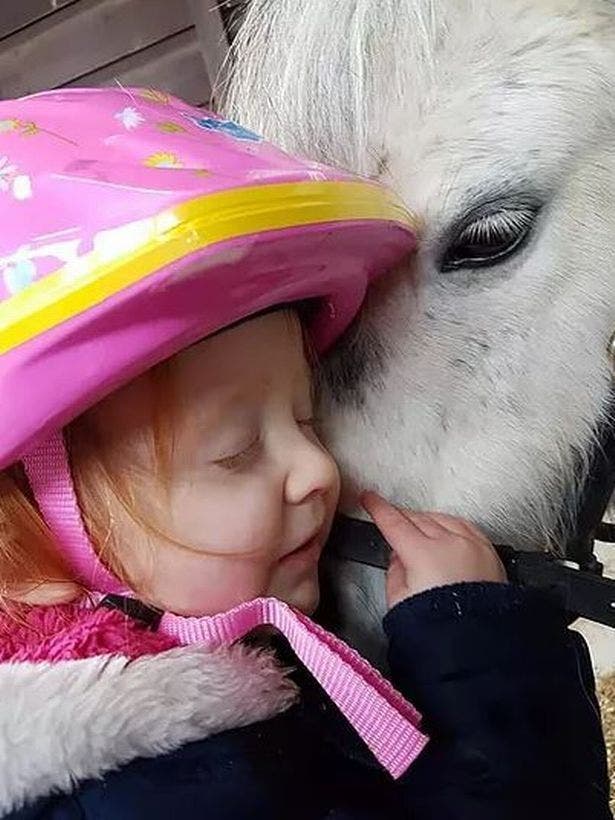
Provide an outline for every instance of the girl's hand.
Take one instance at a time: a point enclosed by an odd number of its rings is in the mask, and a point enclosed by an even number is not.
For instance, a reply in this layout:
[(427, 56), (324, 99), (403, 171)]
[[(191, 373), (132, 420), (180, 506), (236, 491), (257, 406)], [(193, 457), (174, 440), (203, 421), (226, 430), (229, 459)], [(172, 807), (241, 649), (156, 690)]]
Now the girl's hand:
[(456, 583), (485, 581), (506, 582), (507, 578), (503, 565), (488, 538), (472, 524), (462, 519), (439, 513), (417, 513), (399, 510), (374, 492), (366, 492), (361, 497), (362, 504), (394, 551), (387, 575), (386, 591), (389, 609), (406, 598), (432, 588)]

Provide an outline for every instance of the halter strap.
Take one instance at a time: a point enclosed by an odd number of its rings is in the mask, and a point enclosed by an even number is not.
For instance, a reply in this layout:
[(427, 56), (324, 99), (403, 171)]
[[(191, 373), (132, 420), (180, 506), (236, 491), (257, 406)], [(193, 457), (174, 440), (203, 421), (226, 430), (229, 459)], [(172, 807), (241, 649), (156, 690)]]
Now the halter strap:
[[(420, 730), (421, 715), (373, 667), (354, 650), (299, 611), (274, 598), (260, 598), (241, 604), (228, 612), (202, 617), (186, 617), (164, 612), (157, 628), (183, 645), (199, 644), (214, 648), (234, 643), (258, 626), (271, 624), (283, 634), (298, 657), (345, 716), (382, 766), (395, 778), (400, 777), (422, 751), (428, 739)], [(100, 598), (107, 594), (126, 594), (126, 588), (101, 563), (91, 543), (83, 522), (76, 495), (63, 436), (59, 432), (24, 459), (25, 470), (42, 514), (55, 537), (76, 579)]]

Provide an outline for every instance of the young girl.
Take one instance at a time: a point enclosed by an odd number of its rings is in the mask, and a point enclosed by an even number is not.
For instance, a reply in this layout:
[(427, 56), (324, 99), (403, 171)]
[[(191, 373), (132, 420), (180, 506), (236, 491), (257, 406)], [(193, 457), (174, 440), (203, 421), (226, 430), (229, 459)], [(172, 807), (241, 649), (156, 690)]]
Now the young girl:
[(344, 329), (361, 303), (368, 281), (402, 259), (414, 246), (413, 222), (386, 190), (286, 156), (244, 130), (154, 91), (78, 90), (2, 103), (3, 300), (0, 304), (0, 577), (2, 592), (0, 691), (0, 804), (4, 818), (229, 818), (378, 818), (608, 818), (604, 750), (587, 649), (549, 598), (509, 586), (490, 542), (470, 524), (444, 515), (400, 512), (369, 492), (363, 503), (395, 551), (387, 582), (390, 663), (397, 692), (354, 653), (310, 620), (318, 602), (318, 563), (338, 501), (339, 472), (315, 434), (310, 360)]

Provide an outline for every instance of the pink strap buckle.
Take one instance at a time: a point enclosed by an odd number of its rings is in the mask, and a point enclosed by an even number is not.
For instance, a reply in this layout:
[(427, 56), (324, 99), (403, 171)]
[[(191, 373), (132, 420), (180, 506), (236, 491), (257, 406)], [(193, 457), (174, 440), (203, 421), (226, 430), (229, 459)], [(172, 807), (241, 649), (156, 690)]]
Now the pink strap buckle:
[[(395, 778), (400, 777), (418, 756), (429, 739), (420, 731), (421, 715), (367, 661), (340, 639), (329, 633), (306, 616), (277, 599), (261, 598), (241, 604), (228, 612), (206, 617), (184, 617), (165, 612), (158, 628), (184, 645), (201, 644), (214, 648), (234, 643), (259, 625), (273, 625), (286, 637), (297, 656), (316, 679), (345, 716), (382, 766)], [(63, 436), (59, 432), (24, 459), (26, 473), (42, 514), (58, 542), (76, 578), (94, 593), (126, 594), (127, 590), (101, 563), (88, 537), (78, 505)]]

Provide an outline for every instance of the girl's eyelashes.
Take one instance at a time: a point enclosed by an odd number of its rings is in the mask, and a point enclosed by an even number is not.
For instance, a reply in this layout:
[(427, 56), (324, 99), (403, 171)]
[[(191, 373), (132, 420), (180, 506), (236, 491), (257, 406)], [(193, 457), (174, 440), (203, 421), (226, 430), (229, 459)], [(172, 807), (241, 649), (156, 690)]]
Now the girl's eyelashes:
[[(238, 470), (254, 461), (259, 456), (262, 449), (262, 438), (258, 434), (248, 446), (237, 452), (212, 461), (213, 464), (227, 470)], [(311, 433), (315, 434), (319, 420), (313, 416), (296, 419), (296, 423), (302, 428), (306, 428)]]
[(261, 439), (258, 435), (249, 445), (240, 451), (213, 461), (213, 464), (228, 470), (232, 470), (239, 469), (252, 461), (258, 455), (261, 448)]

